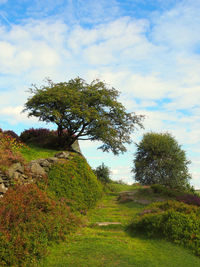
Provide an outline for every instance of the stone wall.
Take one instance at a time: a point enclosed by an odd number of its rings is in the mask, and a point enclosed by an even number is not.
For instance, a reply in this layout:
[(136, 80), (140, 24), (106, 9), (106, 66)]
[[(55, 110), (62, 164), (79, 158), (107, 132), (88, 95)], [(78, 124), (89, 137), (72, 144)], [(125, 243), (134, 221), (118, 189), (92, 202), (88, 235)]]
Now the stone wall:
[(9, 167), (5, 175), (1, 170), (0, 173), (0, 196), (1, 198), (6, 191), (7, 191), (9, 186), (14, 182), (20, 184), (32, 183), (38, 178), (43, 177), (48, 174), (48, 172), (52, 164), (61, 160), (62, 159), (68, 160), (70, 155), (70, 153), (66, 151), (67, 152), (61, 152), (54, 155), (54, 157), (44, 158), (46, 159), (40, 159), (34, 160), (30, 162), (25, 166), (20, 163), (15, 163)]

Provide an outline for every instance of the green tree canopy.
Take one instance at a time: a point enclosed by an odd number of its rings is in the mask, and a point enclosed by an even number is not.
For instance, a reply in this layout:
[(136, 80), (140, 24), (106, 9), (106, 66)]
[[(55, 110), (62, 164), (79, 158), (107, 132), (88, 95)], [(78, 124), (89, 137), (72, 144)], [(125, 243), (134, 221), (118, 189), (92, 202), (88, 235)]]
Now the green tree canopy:
[(93, 171), (97, 177), (101, 182), (107, 184), (105, 183), (110, 183), (111, 181), (110, 176), (111, 172), (109, 168), (110, 167), (108, 167), (103, 163), (97, 167)]
[(136, 145), (137, 149), (134, 161), (134, 167), (131, 171), (135, 173), (135, 180), (139, 182), (144, 185), (156, 184), (160, 184), (174, 188), (183, 187), (187, 187), (189, 180), (191, 177), (188, 171), (188, 164), (191, 162), (186, 159), (185, 152), (173, 137), (168, 133), (152, 133), (146, 133), (140, 143)]
[(111, 151), (115, 154), (126, 151), (125, 144), (130, 144), (131, 140), (130, 136), (137, 126), (142, 127), (142, 122), (143, 117), (144, 116), (126, 112), (125, 108), (117, 99), (119, 96), (119, 92), (114, 88), (110, 88), (103, 82), (99, 80), (93, 80), (90, 84), (78, 77), (65, 82), (55, 83), (49, 79), (47, 79), (47, 84), (42, 86), (39, 88), (34, 84), (30, 90), (32, 94), (28, 99), (25, 105), (24, 111), (28, 111), (28, 116), (33, 116), (38, 117), (40, 121), (51, 122), (57, 124), (58, 130), (58, 136), (61, 137), (64, 129), (67, 130), (68, 136), (66, 145), (69, 149), (76, 139), (83, 140), (97, 140), (103, 143), (100, 148), (104, 151)]

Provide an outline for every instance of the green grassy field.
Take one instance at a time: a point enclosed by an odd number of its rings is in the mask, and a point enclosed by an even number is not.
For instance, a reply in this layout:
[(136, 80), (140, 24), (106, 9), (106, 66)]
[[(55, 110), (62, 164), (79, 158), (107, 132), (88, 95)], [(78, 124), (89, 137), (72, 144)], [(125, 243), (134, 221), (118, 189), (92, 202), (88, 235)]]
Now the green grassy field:
[[(195, 267), (200, 266), (200, 259), (192, 254), (192, 252), (182, 247), (177, 246), (164, 240), (158, 239), (150, 239), (140, 236), (130, 236), (125, 227), (131, 222), (133, 217), (140, 211), (143, 209), (144, 205), (131, 202), (123, 204), (119, 204), (116, 199), (117, 198), (116, 194), (111, 194), (109, 195), (105, 195), (96, 208), (88, 212), (87, 216), (84, 217), (84, 227), (80, 228), (77, 232), (69, 237), (66, 242), (51, 247), (49, 255), (36, 265), (38, 267), (69, 267), (105, 266), (108, 267), (118, 266), (123, 267), (129, 266), (148, 267), (177, 267), (181, 266), (188, 267), (192, 266)], [(120, 225), (97, 226), (96, 222), (120, 222)], [(121, 191), (127, 191), (127, 186), (120, 186)], [(133, 190), (134, 188), (130, 186), (128, 187)]]

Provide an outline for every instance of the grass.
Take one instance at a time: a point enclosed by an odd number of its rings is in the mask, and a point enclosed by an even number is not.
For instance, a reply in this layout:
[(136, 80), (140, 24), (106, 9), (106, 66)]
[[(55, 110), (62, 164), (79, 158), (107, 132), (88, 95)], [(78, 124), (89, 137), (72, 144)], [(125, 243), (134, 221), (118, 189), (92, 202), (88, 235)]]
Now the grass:
[(200, 195), (200, 190), (196, 190), (196, 193)]
[(49, 149), (38, 147), (34, 145), (28, 145), (30, 146), (23, 147), (21, 150), (21, 152), (24, 158), (29, 162), (32, 160), (35, 160), (41, 158), (45, 158), (52, 157), (57, 153), (61, 151), (50, 149)]
[(120, 184), (113, 182), (115, 183), (111, 183), (111, 184), (114, 188), (116, 193), (117, 192), (128, 191), (132, 191), (136, 189), (141, 187), (140, 185), (136, 184), (131, 185), (125, 184)]
[[(142, 236), (131, 236), (125, 229), (135, 215), (143, 209), (144, 205), (132, 202), (121, 204), (117, 202), (115, 194), (108, 194), (100, 201), (95, 209), (89, 211), (86, 217), (84, 217), (84, 227), (80, 228), (76, 233), (68, 237), (67, 242), (60, 243), (51, 247), (49, 255), (39, 263), (38, 262), (37, 267), (68, 267), (66, 266), (74, 267), (79, 266), (84, 267), (103, 266), (110, 267), (117, 266), (124, 267), (128, 266), (149, 267), (164, 267), (168, 266), (172, 267), (181, 266), (188, 267), (192, 266), (195, 267), (200, 266), (200, 259), (192, 254), (192, 252), (182, 247), (177, 246), (164, 240), (156, 239), (149, 239)], [(121, 222), (121, 225), (97, 226), (96, 222)], [(122, 191), (126, 191), (128, 188), (124, 186), (121, 186)], [(134, 189), (130, 185), (129, 188)]]

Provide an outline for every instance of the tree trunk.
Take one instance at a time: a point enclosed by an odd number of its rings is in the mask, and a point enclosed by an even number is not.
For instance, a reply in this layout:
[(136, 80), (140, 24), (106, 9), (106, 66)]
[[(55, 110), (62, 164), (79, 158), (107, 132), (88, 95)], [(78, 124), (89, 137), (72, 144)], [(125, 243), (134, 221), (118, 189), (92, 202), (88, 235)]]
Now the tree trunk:
[(62, 145), (62, 138), (63, 130), (62, 126), (58, 125), (57, 131), (58, 137), (58, 143), (61, 148)]

